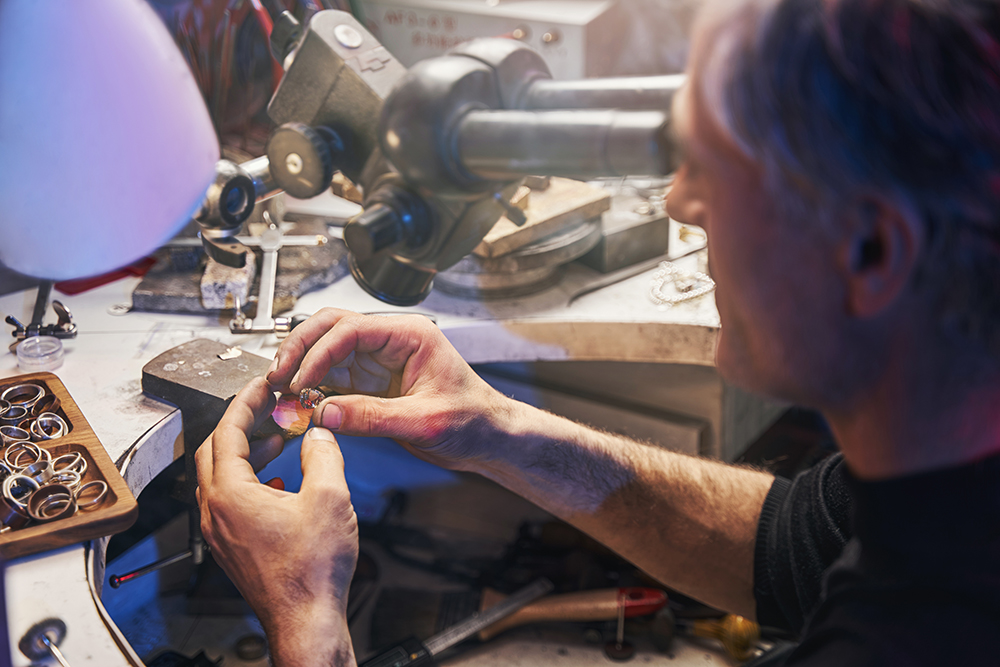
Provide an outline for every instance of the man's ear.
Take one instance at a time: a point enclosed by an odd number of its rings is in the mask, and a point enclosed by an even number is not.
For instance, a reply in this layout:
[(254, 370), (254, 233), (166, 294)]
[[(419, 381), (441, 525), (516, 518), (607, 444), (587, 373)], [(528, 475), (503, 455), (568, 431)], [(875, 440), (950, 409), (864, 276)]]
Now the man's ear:
[(913, 210), (894, 201), (875, 196), (860, 198), (849, 210), (845, 218), (840, 242), (839, 263), (845, 282), (848, 310), (851, 315), (863, 318), (876, 316), (897, 300), (911, 280), (924, 245), (924, 230)]

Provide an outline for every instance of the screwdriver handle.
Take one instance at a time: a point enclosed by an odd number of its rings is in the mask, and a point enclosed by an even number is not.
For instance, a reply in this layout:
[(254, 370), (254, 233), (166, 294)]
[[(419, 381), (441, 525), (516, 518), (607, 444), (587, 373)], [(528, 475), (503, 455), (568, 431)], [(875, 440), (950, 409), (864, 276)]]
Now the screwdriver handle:
[(414, 637), (409, 637), (390, 649), (362, 663), (359, 667), (430, 667), (436, 665), (433, 657), (425, 645)]
[(690, 627), (690, 631), (694, 636), (717, 639), (721, 641), (727, 653), (737, 661), (744, 661), (750, 658), (760, 638), (760, 630), (759, 625), (741, 616), (731, 614), (719, 619), (700, 619), (693, 621)]

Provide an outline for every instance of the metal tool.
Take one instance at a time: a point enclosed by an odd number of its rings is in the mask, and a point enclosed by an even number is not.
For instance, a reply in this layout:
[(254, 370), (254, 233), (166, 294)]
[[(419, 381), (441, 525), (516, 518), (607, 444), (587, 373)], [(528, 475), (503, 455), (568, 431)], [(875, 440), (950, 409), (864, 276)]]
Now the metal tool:
[(170, 565), (184, 560), (193, 556), (193, 552), (190, 548), (186, 550), (172, 555), (122, 575), (111, 575), (109, 579), (109, 584), (113, 589), (117, 589), (121, 584), (164, 568)]
[(52, 307), (57, 317), (57, 323), (44, 325), (42, 323), (48, 304), (53, 284), (51, 281), (44, 281), (39, 285), (31, 321), (27, 326), (11, 315), (6, 316), (6, 322), (16, 328), (11, 332), (16, 340), (11, 349), (15, 348), (17, 343), (29, 337), (41, 335), (51, 336), (62, 339), (74, 338), (77, 334), (77, 327), (68, 308), (58, 300), (52, 301)]
[(468, 619), (449, 628), (423, 642), (413, 638), (406, 639), (396, 646), (361, 664), (361, 667), (418, 667), (435, 664), (433, 657), (531, 602), (551, 591), (554, 587), (550, 581), (543, 578), (518, 591), (491, 608), (474, 614)]
[(256, 315), (252, 320), (245, 317), (238, 299), (235, 307), (236, 315), (230, 323), (230, 331), (235, 334), (247, 334), (274, 333), (280, 337), (286, 336), (298, 322), (296, 318), (281, 317), (276, 319), (273, 315), (273, 307), (277, 273), (278, 253), (282, 247), (293, 246), (324, 245), (328, 240), (322, 236), (284, 237), (278, 225), (271, 222), (269, 213), (264, 211), (264, 220), (270, 222), (268, 227), (257, 241), (263, 253)]
[(54, 659), (63, 667), (71, 667), (61, 652), (58, 646), (66, 636), (66, 625), (61, 619), (51, 618), (35, 624), (27, 631), (18, 644), (19, 648), (23, 654), (33, 661), (48, 659), (50, 657)]

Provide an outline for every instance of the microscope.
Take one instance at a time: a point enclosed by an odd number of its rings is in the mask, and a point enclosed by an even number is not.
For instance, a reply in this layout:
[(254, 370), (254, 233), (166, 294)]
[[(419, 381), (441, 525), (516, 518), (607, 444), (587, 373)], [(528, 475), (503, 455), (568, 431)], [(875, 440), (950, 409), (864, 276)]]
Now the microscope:
[(257, 203), (281, 191), (302, 200), (324, 193), (338, 169), (364, 192), (363, 210), (343, 227), (351, 274), (364, 291), (396, 307), (417, 305), (430, 294), (435, 274), (452, 266), (473, 250), (502, 216), (522, 225), (526, 217), (510, 200), (525, 177), (539, 175), (587, 179), (633, 175), (665, 175), (676, 169), (677, 153), (669, 128), (671, 99), (685, 78), (681, 75), (555, 81), (541, 56), (515, 39), (485, 38), (463, 43), (445, 55), (417, 63), (407, 71), (351, 14), (331, 10), (319, 12), (304, 27), (287, 11), (274, 24), (269, 46), (285, 73), (267, 108), (277, 127), (270, 135), (264, 156), (239, 164), (222, 160), (197, 216), (205, 251), (220, 264), (243, 267), (247, 250), (235, 237)]

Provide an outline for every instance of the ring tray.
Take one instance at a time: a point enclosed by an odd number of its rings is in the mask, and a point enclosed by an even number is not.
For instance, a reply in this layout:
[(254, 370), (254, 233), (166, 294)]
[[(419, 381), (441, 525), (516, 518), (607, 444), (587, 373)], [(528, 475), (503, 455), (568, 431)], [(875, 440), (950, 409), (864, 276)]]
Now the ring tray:
[(137, 501), (79, 408), (57, 376), (47, 372), (39, 372), (0, 379), (0, 393), (11, 386), (28, 383), (41, 386), (49, 394), (54, 394), (59, 400), (60, 405), (56, 412), (65, 422), (68, 428), (62, 436), (33, 443), (50, 452), (52, 460), (64, 454), (79, 452), (87, 463), (86, 471), (82, 478), (82, 484), (96, 480), (104, 481), (107, 485), (107, 496), (97, 508), (85, 510), (79, 509), (71, 516), (47, 523), (33, 523), (26, 527), (0, 533), (0, 557), (6, 560), (57, 548), (123, 531), (133, 525), (138, 513)]

